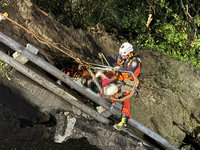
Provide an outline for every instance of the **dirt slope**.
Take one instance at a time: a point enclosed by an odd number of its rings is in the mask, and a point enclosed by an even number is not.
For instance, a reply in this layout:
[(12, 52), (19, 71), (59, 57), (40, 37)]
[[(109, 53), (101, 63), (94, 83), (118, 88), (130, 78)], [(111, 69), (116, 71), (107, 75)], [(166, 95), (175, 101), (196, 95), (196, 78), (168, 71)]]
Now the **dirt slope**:
[[(200, 74), (199, 70), (193, 68), (190, 64), (180, 61), (150, 50), (145, 50), (135, 47), (137, 54), (142, 58), (142, 67), (140, 79), (142, 86), (139, 99), (131, 98), (131, 113), (134, 118), (166, 138), (171, 142), (178, 147), (186, 143), (189, 145), (193, 142), (185, 140), (189, 137), (193, 137), (198, 140), (200, 121)], [(87, 33), (81, 30), (77, 30), (63, 26), (37, 9), (30, 3), (24, 0), (4, 0), (9, 5), (5, 8), (0, 9), (7, 11), (12, 19), (17, 22), (46, 39), (55, 43), (60, 43), (62, 48), (67, 47), (78, 57), (85, 60), (95, 62), (100, 62), (97, 56), (98, 51), (107, 54), (113, 54), (118, 51), (119, 44), (114, 41), (113, 39), (106, 35), (98, 35)], [(35, 38), (31, 36), (23, 30), (7, 21), (0, 24), (0, 31), (15, 39), (22, 44), (30, 43), (39, 48), (40, 52), (39, 53), (51, 63), (61, 68), (67, 63), (73, 61), (71, 59), (55, 49)], [(185, 149), (190, 149), (190, 146), (186, 146)]]
[[(38, 35), (61, 48), (71, 56), (75, 58), (79, 58), (87, 61), (89, 60), (92, 62), (100, 60), (97, 56), (93, 55), (99, 52), (106, 52), (109, 43), (109, 50), (117, 49), (119, 45), (111, 43), (112, 39), (106, 38), (88, 33), (81, 30), (76, 30), (72, 28), (68, 28), (60, 24), (53, 19), (47, 16), (38, 9), (31, 3), (24, 0), (5, 0), (7, 7), (0, 9), (8, 12), (9, 16), (12, 20), (16, 22)], [(5, 23), (0, 24), (0, 31), (2, 31), (16, 40), (22, 44), (27, 44), (28, 42), (40, 49), (39, 53), (45, 57), (50, 63), (55, 64), (60, 66), (74, 59), (71, 59), (61, 52), (52, 47), (48, 44), (46, 44), (42, 41), (36, 37), (32, 36), (25, 31), (19, 27), (8, 21), (3, 22)], [(1, 3), (0, 7), (4, 6)]]
[(198, 129), (200, 125), (200, 108), (199, 110), (200, 102), (200, 72), (189, 64), (152, 51), (138, 51), (139, 55), (142, 57), (143, 63), (140, 79), (142, 84), (142, 86), (139, 99), (132, 99), (132, 116), (161, 135), (166, 138), (173, 143), (178, 146), (182, 145), (185, 137), (191, 134), (195, 137), (197, 136), (196, 129)]

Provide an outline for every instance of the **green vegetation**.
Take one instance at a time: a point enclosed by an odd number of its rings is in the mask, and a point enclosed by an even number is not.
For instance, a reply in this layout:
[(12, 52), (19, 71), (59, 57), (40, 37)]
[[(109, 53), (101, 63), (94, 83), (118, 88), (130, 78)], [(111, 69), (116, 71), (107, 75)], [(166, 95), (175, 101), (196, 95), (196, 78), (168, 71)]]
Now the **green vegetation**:
[(4, 67), (4, 64), (1, 60), (0, 62), (0, 71), (2, 71), (5, 77), (9, 80), (11, 80), (8, 75)]
[[(200, 1), (196, 0), (145, 0), (143, 1), (133, 0), (62, 0), (32, 0), (38, 7), (55, 17), (60, 22), (68, 26), (72, 26), (75, 28), (81, 28), (85, 30), (96, 28), (101, 26), (100, 30), (105, 30), (106, 32), (115, 34), (117, 38), (123, 37), (135, 44), (145, 47), (149, 47), (153, 49), (185, 61), (190, 61), (195, 66), (200, 69)], [(152, 14), (152, 19), (151, 17), (148, 25), (147, 22), (149, 14)]]
[(3, 10), (5, 10), (6, 9), (8, 5), (5, 1), (6, 0), (2, 0), (1, 5)]

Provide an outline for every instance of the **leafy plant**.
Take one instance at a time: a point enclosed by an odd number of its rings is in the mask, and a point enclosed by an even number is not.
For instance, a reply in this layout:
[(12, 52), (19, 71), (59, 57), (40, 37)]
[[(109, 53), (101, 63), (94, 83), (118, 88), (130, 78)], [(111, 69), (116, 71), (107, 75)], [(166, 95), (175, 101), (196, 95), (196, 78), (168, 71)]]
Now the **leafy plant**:
[(152, 38), (150, 35), (148, 38), (148, 40), (146, 40), (144, 46), (148, 46), (154, 49), (164, 53), (168, 55), (171, 55), (184, 61), (188, 61), (188, 60), (193, 63), (192, 64), (198, 68), (200, 68), (199, 59), (200, 40), (198, 39), (194, 39), (190, 37), (191, 35), (187, 28), (184, 26), (185, 22), (181, 20), (179, 16), (176, 14), (174, 14), (175, 21), (170, 23), (165, 22), (155, 30), (156, 35), (160, 35), (157, 37)]
[[(115, 31), (118, 38), (121, 39), (121, 37), (125, 38), (130, 41), (141, 46), (147, 46), (166, 54), (180, 59), (186, 61), (191, 61), (195, 66), (199, 68), (199, 47), (200, 21), (199, 13), (200, 11), (200, 1), (195, 1), (175, 0), (171, 1), (165, 0), (145, 0), (147, 1), (130, 0), (78, 0), (31, 0), (43, 10), (55, 17), (60, 22), (68, 26), (72, 26), (75, 28), (82, 28), (91, 32), (95, 31), (95, 27), (100, 24), (103, 26), (108, 33)], [(152, 20), (148, 28), (145, 27), (149, 14), (152, 14)]]
[(4, 67), (4, 64), (1, 60), (0, 62), (0, 71), (2, 71), (5, 77), (9, 80), (11, 80), (6, 71)]
[(6, 9), (8, 5), (5, 0), (2, 0), (1, 3), (2, 9), (5, 10)]

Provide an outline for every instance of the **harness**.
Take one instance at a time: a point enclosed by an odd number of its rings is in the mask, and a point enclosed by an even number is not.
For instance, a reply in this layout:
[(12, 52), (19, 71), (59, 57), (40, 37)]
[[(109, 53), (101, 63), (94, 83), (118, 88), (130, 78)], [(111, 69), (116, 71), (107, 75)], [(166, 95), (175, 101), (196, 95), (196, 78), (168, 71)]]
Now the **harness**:
[(120, 56), (121, 57), (119, 54), (119, 58), (117, 60), (117, 65), (121, 66), (125, 65), (123, 64), (127, 62), (126, 61), (130, 60), (126, 66), (125, 67), (129, 69), (131, 64), (133, 63), (131, 62), (135, 61), (137, 64), (136, 68), (135, 66), (134, 74), (137, 78), (140, 72), (140, 65), (141, 61), (139, 57), (135, 56), (132, 54), (131, 53), (127, 59), (121, 61), (121, 60)]
[[(133, 57), (135, 55), (131, 54), (129, 56), (126, 60), (123, 60), (121, 61), (121, 59), (118, 58), (118, 60), (117, 60), (117, 65), (122, 66), (128, 59), (131, 59), (131, 57)], [(132, 62), (132, 60), (131, 61)], [(121, 62), (120, 62), (121, 61)]]

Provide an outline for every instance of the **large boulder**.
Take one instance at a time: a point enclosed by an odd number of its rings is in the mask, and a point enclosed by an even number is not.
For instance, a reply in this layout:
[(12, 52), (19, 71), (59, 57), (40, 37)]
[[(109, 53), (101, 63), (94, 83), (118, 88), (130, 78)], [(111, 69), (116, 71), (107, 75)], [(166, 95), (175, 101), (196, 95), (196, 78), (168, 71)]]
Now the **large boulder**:
[(196, 129), (200, 127), (200, 108), (199, 110), (200, 102), (200, 71), (195, 68), (190, 64), (161, 54), (157, 52), (149, 51), (137, 51), (141, 57), (142, 61), (142, 67), (140, 79), (141, 84), (140, 95), (138, 99), (132, 98), (131, 101), (132, 107), (131, 111), (132, 117), (136, 119), (166, 138), (178, 147), (183, 144), (183, 139), (191, 135), (196, 136), (200, 133), (195, 133)]

